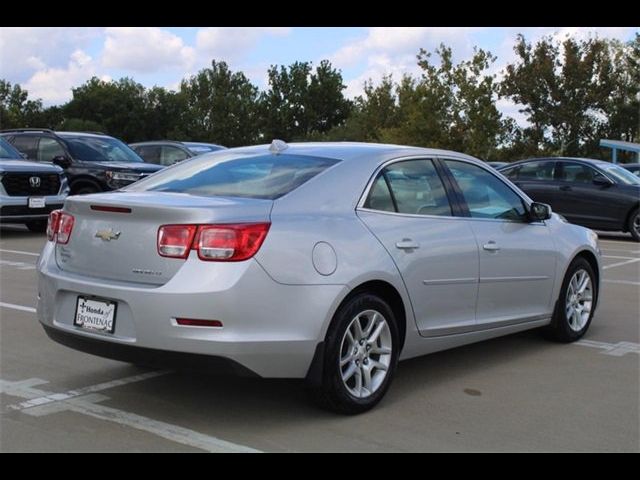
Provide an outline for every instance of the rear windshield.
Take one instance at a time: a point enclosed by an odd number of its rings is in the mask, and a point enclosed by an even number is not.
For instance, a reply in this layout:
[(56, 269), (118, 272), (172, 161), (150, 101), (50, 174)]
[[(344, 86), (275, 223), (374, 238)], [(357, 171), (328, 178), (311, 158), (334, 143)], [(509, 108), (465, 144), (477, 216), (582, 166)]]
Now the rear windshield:
[(201, 196), (226, 196), (274, 200), (294, 190), (312, 178), (338, 162), (334, 159), (289, 155), (268, 155), (245, 157), (239, 157), (235, 154), (220, 153), (185, 161), (123, 189), (129, 191), (150, 191), (184, 193)]

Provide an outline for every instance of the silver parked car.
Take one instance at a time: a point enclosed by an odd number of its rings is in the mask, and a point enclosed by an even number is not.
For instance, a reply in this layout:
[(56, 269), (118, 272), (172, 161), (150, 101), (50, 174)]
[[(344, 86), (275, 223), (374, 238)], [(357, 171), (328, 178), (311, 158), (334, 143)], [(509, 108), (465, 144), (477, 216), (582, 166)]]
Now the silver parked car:
[(327, 408), (346, 413), (363, 412), (377, 403), (387, 390), (400, 360), (541, 326), (551, 338), (566, 342), (577, 340), (587, 331), (597, 305), (601, 272), (597, 236), (591, 230), (564, 222), (545, 205), (534, 203), (501, 174), (470, 156), (448, 151), (398, 146), (349, 143), (274, 144), (225, 150), (175, 165), (117, 192), (68, 198), (63, 210), (51, 215), (48, 241), (38, 262), (39, 280), (38, 317), (51, 339), (89, 353), (134, 362), (189, 360), (218, 372), (227, 366), (266, 377), (305, 378), (315, 397)]

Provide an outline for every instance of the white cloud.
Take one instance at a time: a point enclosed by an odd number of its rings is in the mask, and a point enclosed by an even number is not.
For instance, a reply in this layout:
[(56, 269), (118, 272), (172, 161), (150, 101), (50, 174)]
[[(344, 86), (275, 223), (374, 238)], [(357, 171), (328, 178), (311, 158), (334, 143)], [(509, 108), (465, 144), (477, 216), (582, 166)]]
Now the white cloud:
[[(63, 68), (46, 68), (35, 73), (23, 86), (29, 91), (30, 98), (41, 98), (45, 106), (64, 103), (72, 98), (72, 93), (71, 89), (80, 85), (93, 76), (98, 75), (95, 62), (87, 53), (81, 50), (75, 50), (70, 57), (67, 66)], [(103, 76), (103, 80), (109, 78)]]
[(79, 49), (85, 49), (93, 39), (97, 38), (103, 30), (99, 28), (63, 27), (1, 27), (0, 32), (0, 78), (8, 79), (13, 83), (22, 83), (38, 71), (48, 68), (66, 66), (72, 53)]
[(196, 46), (199, 56), (204, 57), (208, 63), (212, 59), (223, 60), (228, 62), (239, 60), (253, 47), (257, 44), (261, 37), (265, 35), (286, 36), (291, 32), (291, 28), (278, 27), (210, 27), (201, 29), (197, 32), (196, 39)]
[(153, 27), (120, 27), (106, 29), (106, 38), (102, 55), (102, 65), (106, 68), (115, 68), (140, 73), (151, 73), (174, 67), (179, 68), (190, 69), (195, 59), (195, 52), (193, 47), (187, 46), (180, 37), (168, 31)]

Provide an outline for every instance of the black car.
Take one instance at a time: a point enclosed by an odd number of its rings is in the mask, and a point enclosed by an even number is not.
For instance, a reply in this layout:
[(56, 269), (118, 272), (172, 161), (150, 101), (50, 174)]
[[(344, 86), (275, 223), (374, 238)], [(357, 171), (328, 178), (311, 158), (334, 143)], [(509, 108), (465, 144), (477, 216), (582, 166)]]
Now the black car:
[(112, 190), (124, 187), (163, 168), (160, 166), (146, 163), (130, 148), (124, 143), (117, 139), (101, 133), (93, 132), (56, 132), (46, 129), (16, 129), (0, 131), (0, 135), (31, 160), (54, 163), (62, 167), (65, 171), (72, 194), (86, 194)]
[(623, 167), (632, 173), (638, 176), (640, 176), (640, 163), (631, 163), (627, 164), (621, 164), (622, 168)]
[(510, 164), (508, 162), (494, 161), (488, 161), (487, 164), (488, 165), (495, 169), (498, 169), (508, 165)]
[(569, 222), (599, 230), (629, 232), (635, 240), (640, 241), (640, 178), (618, 165), (603, 161), (579, 158), (537, 158), (517, 162), (498, 169), (535, 201), (551, 205), (552, 209), (566, 218)]
[(152, 141), (136, 143), (128, 145), (147, 162), (164, 166), (168, 166), (178, 162), (201, 154), (208, 153), (227, 148), (216, 144), (193, 142), (184, 142), (164, 140), (165, 141)]

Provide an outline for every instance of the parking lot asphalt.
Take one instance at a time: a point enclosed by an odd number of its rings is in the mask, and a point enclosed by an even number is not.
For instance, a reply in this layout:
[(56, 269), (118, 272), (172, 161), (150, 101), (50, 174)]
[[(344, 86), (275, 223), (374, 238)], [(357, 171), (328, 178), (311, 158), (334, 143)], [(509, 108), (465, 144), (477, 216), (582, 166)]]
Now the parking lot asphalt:
[(74, 451), (121, 452), (278, 452), (301, 451), (363, 452), (434, 451), (563, 451), (640, 452), (640, 245), (624, 235), (601, 234), (600, 243), (605, 267), (600, 304), (590, 329), (582, 341), (569, 345), (549, 343), (535, 330), (402, 362), (387, 397), (371, 412), (350, 418), (319, 410), (308, 401), (299, 381), (248, 379), (175, 371), (154, 371), (73, 351), (50, 341), (36, 320), (36, 259), (46, 239), (19, 226), (1, 226), (0, 231), (0, 452), (65, 452)]

